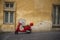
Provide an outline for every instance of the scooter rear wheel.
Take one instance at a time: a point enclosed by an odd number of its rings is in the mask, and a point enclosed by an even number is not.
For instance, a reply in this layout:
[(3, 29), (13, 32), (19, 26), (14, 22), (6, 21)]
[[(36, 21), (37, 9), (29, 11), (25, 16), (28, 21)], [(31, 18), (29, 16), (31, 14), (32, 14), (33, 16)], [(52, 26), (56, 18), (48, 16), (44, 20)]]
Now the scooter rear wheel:
[(31, 33), (31, 30), (26, 30), (26, 33)]
[(15, 31), (15, 34), (18, 34), (18, 31)]

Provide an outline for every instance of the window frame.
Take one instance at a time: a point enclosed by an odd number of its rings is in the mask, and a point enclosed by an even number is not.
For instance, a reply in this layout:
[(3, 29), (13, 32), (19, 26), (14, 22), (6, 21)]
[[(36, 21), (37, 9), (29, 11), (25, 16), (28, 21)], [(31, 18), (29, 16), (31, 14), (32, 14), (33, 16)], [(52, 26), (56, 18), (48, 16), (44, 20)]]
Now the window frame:
[[(4, 2), (4, 8), (10, 8), (14, 8), (14, 2)], [(6, 4), (9, 4), (9, 7), (8, 7), (6, 7)], [(11, 3), (13, 3), (13, 7), (10, 7), (11, 6)]]
[[(60, 20), (58, 19), (58, 11), (59, 10), (58, 7), (60, 7), (60, 5), (53, 5), (53, 14), (52, 14), (52, 26), (60, 26), (60, 23), (58, 24), (58, 20)], [(54, 16), (56, 16), (56, 21), (54, 20)], [(57, 7), (55, 9), (56, 12), (54, 12), (54, 7)], [(55, 15), (54, 14), (55, 13)], [(54, 21), (55, 21), (55, 22)], [(55, 24), (54, 24), (55, 23)]]
[[(14, 24), (14, 11), (4, 11), (4, 24), (9, 24)], [(8, 12), (8, 22), (5, 22), (5, 12)], [(9, 12), (13, 12), (13, 22), (11, 23), (10, 20), (10, 15), (11, 13)]]
[[(3, 24), (14, 24), (16, 19), (15, 20), (15, 16), (16, 12), (15, 14), (16, 7), (16, 5), (15, 1), (11, 0), (11, 1), (6, 0), (8, 1), (5, 0), (3, 4)], [(13, 23), (6, 23), (5, 20), (4, 15), (5, 17), (4, 12), (5, 11), (13, 11)], [(13, 7), (12, 8), (8, 8), (8, 6), (6, 9), (5, 5), (5, 2), (9, 2), (13, 3)]]

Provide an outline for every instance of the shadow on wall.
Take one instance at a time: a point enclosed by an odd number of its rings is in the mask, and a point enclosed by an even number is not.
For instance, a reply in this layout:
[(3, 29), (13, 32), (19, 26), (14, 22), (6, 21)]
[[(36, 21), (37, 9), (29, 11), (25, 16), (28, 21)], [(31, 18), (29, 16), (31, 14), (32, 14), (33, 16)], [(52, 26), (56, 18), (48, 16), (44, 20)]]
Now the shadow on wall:
[(50, 31), (52, 27), (52, 22), (50, 21), (43, 21), (38, 23), (32, 27), (32, 31), (35, 32), (46, 31)]

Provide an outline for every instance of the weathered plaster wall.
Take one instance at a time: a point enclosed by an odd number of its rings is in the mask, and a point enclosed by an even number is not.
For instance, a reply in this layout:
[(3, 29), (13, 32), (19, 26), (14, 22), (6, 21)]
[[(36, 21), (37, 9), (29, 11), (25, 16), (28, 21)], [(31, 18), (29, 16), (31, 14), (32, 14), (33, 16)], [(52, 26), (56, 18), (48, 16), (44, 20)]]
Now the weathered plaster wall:
[(3, 20), (3, 10), (2, 5), (2, 1), (0, 0), (0, 24), (4, 23), (2, 22)]
[(40, 22), (33, 26), (32, 25), (32, 30), (33, 32), (37, 32), (42, 31), (40, 32), (45, 31), (51, 31), (52, 27), (52, 22), (47, 20), (43, 20), (45, 21), (40, 21)]
[(1, 27), (3, 23), (3, 11), (2, 4), (2, 0), (0, 0), (0, 30), (1, 32)]
[[(60, 4), (60, 1), (58, 0), (16, 0), (17, 4), (17, 7), (16, 14), (17, 12), (16, 17), (17, 15), (16, 20), (16, 25), (19, 19), (20, 18), (24, 18), (25, 19), (27, 24), (30, 24), (28, 23), (33, 22), (34, 23), (34, 27), (32, 27), (32, 31), (47, 31), (51, 30), (52, 26), (52, 12), (53, 4)], [(42, 24), (40, 24), (39, 23), (40, 22), (42, 22)], [(47, 21), (46, 23), (44, 22)], [(39, 25), (38, 27), (38, 23), (39, 24)], [(19, 4), (21, 5), (18, 5)], [(44, 25), (45, 25), (45, 26), (44, 27)]]
[[(15, 5), (16, 7), (16, 12), (15, 10), (16, 16), (15, 14), (16, 19), (15, 23), (16, 21), (16, 24), (8, 25), (10, 24), (3, 24), (3, 2), (4, 1), (0, 0), (0, 15), (1, 13), (0, 18), (0, 25), (2, 25), (2, 30), (5, 31), (12, 31), (16, 28), (14, 27), (17, 26), (18, 21), (21, 17), (22, 18), (26, 20), (26, 24), (30, 24), (28, 23), (33, 22), (34, 23), (34, 27), (32, 27), (32, 31), (47, 31), (51, 30), (52, 26), (52, 19), (51, 21), (52, 18), (51, 14), (52, 16), (52, 12), (53, 4), (59, 4), (60, 6), (60, 0), (7, 0), (9, 1), (13, 1), (17, 4)], [(41, 23), (41, 24), (40, 25), (40, 23)], [(9, 27), (8, 28), (8, 26), (9, 26)]]

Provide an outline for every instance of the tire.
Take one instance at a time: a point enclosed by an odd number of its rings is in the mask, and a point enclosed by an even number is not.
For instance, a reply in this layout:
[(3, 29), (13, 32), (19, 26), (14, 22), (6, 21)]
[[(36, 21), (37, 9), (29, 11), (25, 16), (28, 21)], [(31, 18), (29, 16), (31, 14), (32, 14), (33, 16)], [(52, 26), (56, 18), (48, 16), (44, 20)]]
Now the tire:
[(18, 31), (15, 31), (15, 34), (18, 34)]
[(27, 34), (31, 33), (31, 30), (26, 30), (26, 33), (29, 33)]

